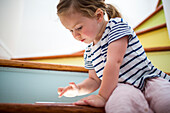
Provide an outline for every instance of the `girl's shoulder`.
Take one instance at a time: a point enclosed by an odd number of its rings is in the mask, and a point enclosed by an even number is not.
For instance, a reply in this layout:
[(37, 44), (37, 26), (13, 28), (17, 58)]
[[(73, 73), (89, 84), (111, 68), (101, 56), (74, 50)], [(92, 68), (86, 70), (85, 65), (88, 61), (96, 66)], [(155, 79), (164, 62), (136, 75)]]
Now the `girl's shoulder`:
[(132, 28), (125, 19), (117, 17), (115, 18), (111, 18), (108, 23), (106, 27), (107, 34), (108, 33), (114, 31), (115, 32), (121, 30), (123, 28), (129, 29), (132, 33), (133, 31), (133, 29)]
[(129, 24), (122, 18), (117, 17), (115, 18), (111, 18), (108, 23), (108, 26), (113, 26), (120, 23)]

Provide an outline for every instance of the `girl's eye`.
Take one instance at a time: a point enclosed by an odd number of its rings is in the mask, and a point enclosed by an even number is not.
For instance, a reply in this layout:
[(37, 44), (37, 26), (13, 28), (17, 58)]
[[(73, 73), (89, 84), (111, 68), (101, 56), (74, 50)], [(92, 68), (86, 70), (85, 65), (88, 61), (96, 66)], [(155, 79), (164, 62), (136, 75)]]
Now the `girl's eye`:
[(82, 26), (78, 28), (75, 30), (79, 30), (78, 31), (82, 29)]
[(74, 30), (70, 30), (71, 34), (73, 31)]

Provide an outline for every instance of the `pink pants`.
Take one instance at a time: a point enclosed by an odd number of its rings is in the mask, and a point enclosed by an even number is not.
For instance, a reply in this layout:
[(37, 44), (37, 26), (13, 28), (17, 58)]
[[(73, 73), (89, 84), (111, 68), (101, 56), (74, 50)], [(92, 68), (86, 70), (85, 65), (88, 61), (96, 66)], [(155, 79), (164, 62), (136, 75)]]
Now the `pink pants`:
[(142, 92), (138, 89), (131, 85), (120, 83), (118, 83), (118, 85), (116, 89), (115, 89), (107, 102), (105, 107), (106, 113), (170, 113), (170, 82), (164, 79), (159, 77), (160, 78), (155, 78), (147, 80), (146, 83), (145, 90)]

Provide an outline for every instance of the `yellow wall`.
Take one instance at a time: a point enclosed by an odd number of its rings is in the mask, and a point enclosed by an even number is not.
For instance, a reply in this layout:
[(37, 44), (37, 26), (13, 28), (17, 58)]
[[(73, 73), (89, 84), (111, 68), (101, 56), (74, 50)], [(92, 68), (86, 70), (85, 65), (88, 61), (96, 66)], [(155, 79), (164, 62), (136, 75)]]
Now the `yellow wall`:
[(138, 37), (144, 48), (155, 47), (170, 46), (170, 42), (167, 29), (166, 27), (164, 28), (163, 28), (150, 32), (144, 34), (138, 35)]
[(166, 23), (165, 15), (163, 9), (158, 12), (148, 20), (146, 21), (141, 25), (137, 28), (136, 27), (135, 31), (146, 29), (149, 28), (162, 24)]
[(159, 69), (165, 72), (166, 72), (170, 73), (170, 51), (166, 52), (148, 52), (146, 53), (148, 58), (149, 59), (150, 59), (153, 65)]
[[(138, 37), (144, 48), (160, 47), (169, 46), (170, 46), (170, 42), (168, 32), (166, 27), (163, 28), (146, 33), (139, 35), (138, 36)], [(170, 73), (170, 51), (165, 51), (167, 52), (146, 52), (148, 59), (150, 59), (153, 65), (159, 69), (165, 72), (166, 72)], [(135, 31), (143, 30), (149, 28), (166, 23), (164, 11), (162, 8), (161, 10), (154, 15), (137, 28), (136, 27)], [(162, 3), (163, 2), (159, 3), (162, 4)]]

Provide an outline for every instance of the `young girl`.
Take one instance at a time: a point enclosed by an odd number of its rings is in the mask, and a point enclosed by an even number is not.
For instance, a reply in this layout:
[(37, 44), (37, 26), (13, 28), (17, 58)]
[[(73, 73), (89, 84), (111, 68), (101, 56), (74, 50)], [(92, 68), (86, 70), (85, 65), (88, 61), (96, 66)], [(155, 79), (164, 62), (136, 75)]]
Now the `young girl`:
[[(100, 87), (98, 95), (92, 95), (84, 98), (73, 104), (78, 105), (88, 105), (96, 107), (105, 107), (106, 113), (154, 113), (152, 112), (161, 113), (166, 113), (170, 112), (170, 83), (169, 76), (156, 68), (152, 64), (146, 56), (145, 52), (139, 40), (131, 27), (122, 19), (120, 14), (113, 6), (108, 4), (106, 5), (103, 0), (61, 0), (57, 6), (57, 13), (59, 17), (62, 24), (71, 32), (75, 39), (85, 43), (89, 44), (85, 51), (84, 57), (85, 61), (85, 66), (89, 71), (89, 77), (81, 83), (77, 84), (73, 82), (69, 83), (69, 86), (64, 88), (58, 88), (59, 97), (63, 96), (70, 97), (78, 96), (88, 94), (95, 91)], [(109, 21), (104, 19), (105, 12), (108, 14)]]

